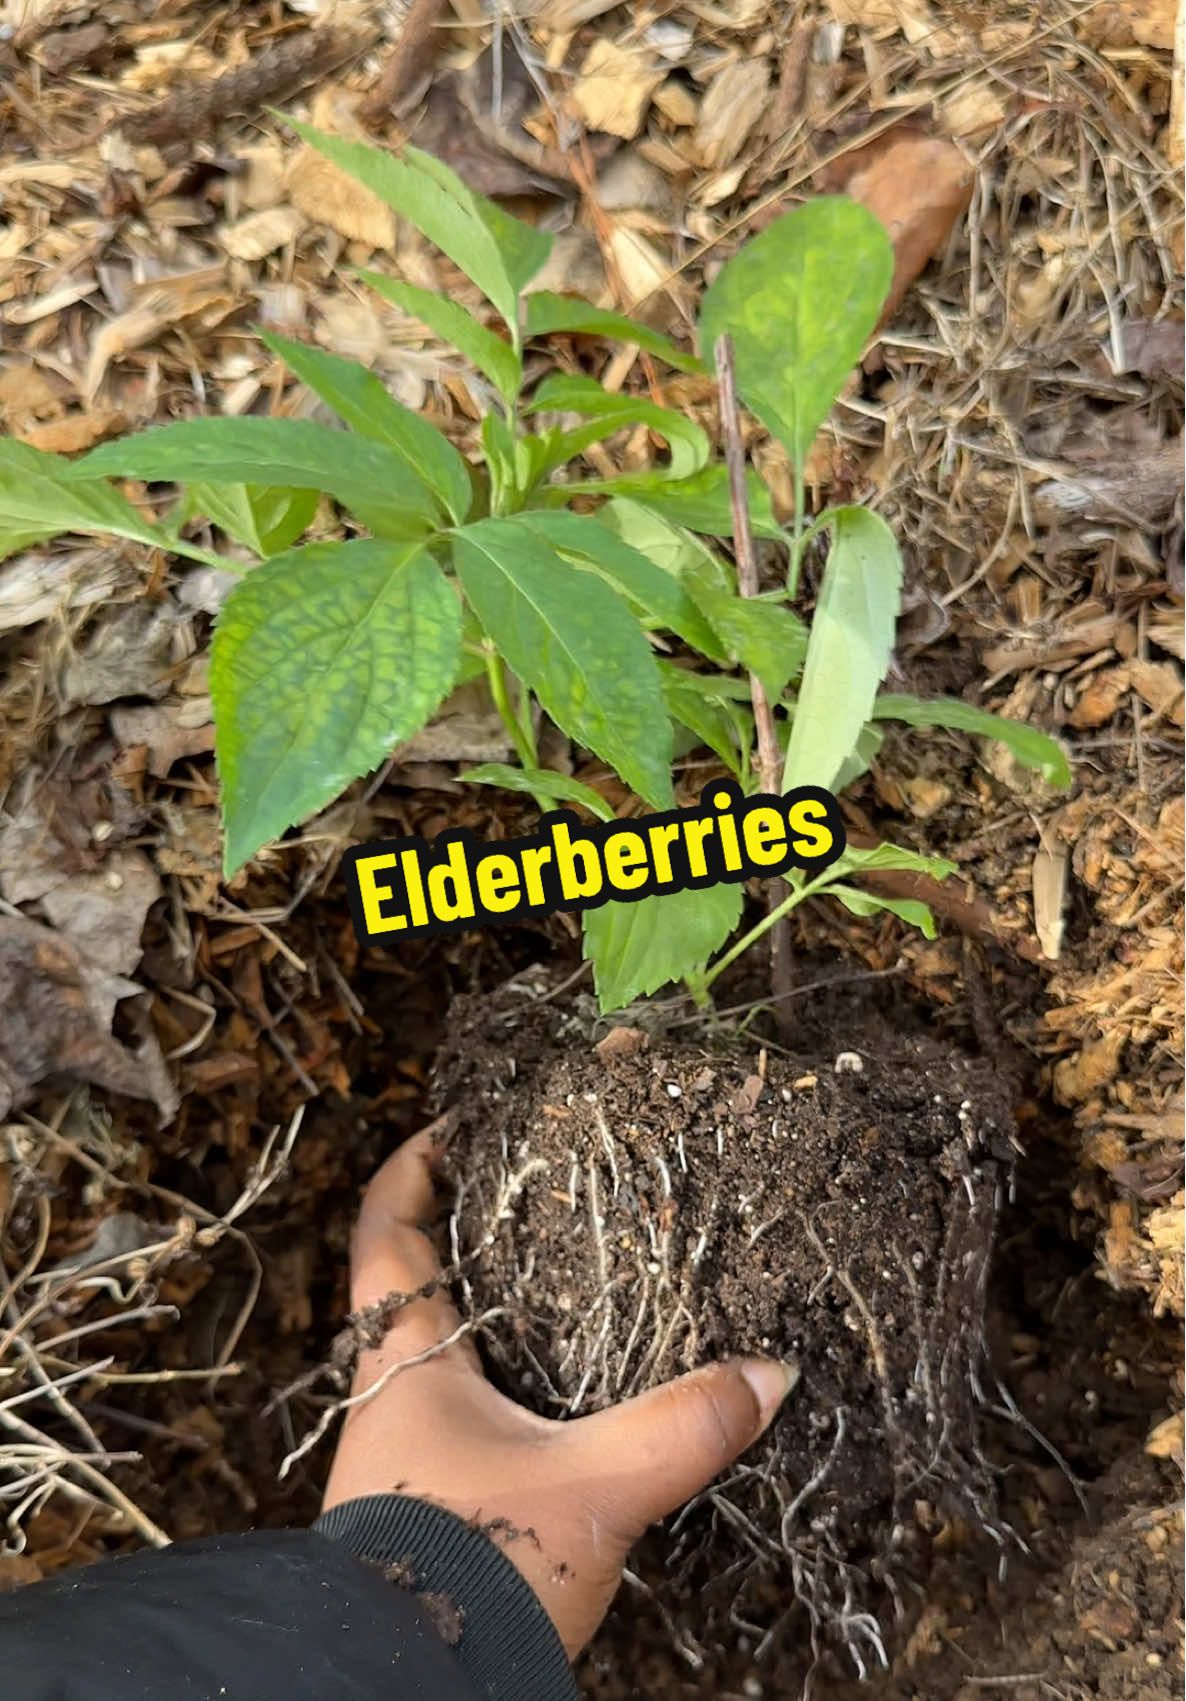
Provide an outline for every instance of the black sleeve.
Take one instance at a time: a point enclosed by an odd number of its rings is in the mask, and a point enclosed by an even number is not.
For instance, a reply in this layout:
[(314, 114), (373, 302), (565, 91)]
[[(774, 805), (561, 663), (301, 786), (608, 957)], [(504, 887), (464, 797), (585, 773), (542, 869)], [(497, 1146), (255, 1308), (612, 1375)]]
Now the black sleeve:
[(484, 1534), (438, 1508), (400, 1496), (375, 1496), (333, 1509), (309, 1532), (254, 1533), (194, 1542), (76, 1569), (0, 1597), (0, 1667), (25, 1701), (574, 1701), (577, 1692), (561, 1645), (536, 1596), (509, 1560)]

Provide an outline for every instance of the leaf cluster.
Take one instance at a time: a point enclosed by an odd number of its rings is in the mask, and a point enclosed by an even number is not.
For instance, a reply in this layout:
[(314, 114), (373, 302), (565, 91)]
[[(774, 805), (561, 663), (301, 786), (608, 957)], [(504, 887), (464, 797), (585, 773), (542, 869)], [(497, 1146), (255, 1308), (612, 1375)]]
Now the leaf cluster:
[[(410, 221), (475, 283), (489, 305), (484, 313), (373, 270), (361, 279), (471, 362), (486, 403), (478, 466), (359, 363), (269, 332), (260, 336), (338, 422), (288, 418), (188, 419), (128, 436), (71, 461), (10, 441), (0, 444), (0, 551), (9, 552), (64, 531), (120, 536), (202, 562), (230, 563), (203, 539), (217, 533), (254, 557), (216, 621), (211, 670), (228, 876), (423, 727), (458, 682), (485, 673), (518, 765), (485, 764), (464, 777), (530, 793), (543, 808), (575, 803), (606, 816), (598, 793), (540, 765), (539, 715), (602, 759), (650, 807), (671, 808), (676, 754), (703, 744), (752, 792), (755, 733), (746, 675), (756, 676), (774, 707), (785, 756), (783, 789), (806, 783), (839, 789), (864, 769), (878, 745), (881, 720), (960, 728), (1006, 741), (1019, 761), (1064, 784), (1067, 761), (1052, 739), (961, 702), (877, 695), (890, 659), (901, 584), (900, 552), (886, 523), (867, 507), (837, 507), (806, 526), (802, 496), (806, 453), (875, 325), (892, 276), (892, 249), (877, 219), (845, 198), (822, 197), (780, 218), (725, 265), (702, 302), (699, 360), (645, 324), (574, 298), (528, 289), (547, 258), (552, 239), (470, 190), (436, 158), (408, 146), (399, 157), (292, 122), (303, 139)], [(752, 530), (786, 547), (786, 588), (754, 599), (739, 594), (734, 564), (710, 542), (733, 532), (727, 472), (696, 421), (647, 397), (610, 391), (588, 375), (558, 371), (529, 384), (526, 348), (559, 333), (622, 338), (677, 371), (703, 371), (722, 335), (732, 339), (740, 397), (789, 453), (799, 495), (793, 528), (780, 527), (761, 479), (748, 474)], [(739, 922), (742, 892), (724, 888), (606, 905), (584, 918), (602, 1006), (612, 1009), (677, 977), (708, 986), (707, 963)], [(650, 471), (594, 480), (572, 467), (594, 443), (640, 426), (665, 445), (666, 459)], [(820, 879), (855, 914), (886, 907), (929, 929), (925, 906), (884, 901), (848, 884), (870, 853), (849, 853)], [(810, 630), (792, 606), (807, 542), (826, 536), (829, 552)], [(164, 520), (149, 516), (119, 488), (122, 480), (177, 489)], [(301, 543), (325, 497), (342, 512), (342, 539)], [(809, 893), (792, 884), (784, 909)]]

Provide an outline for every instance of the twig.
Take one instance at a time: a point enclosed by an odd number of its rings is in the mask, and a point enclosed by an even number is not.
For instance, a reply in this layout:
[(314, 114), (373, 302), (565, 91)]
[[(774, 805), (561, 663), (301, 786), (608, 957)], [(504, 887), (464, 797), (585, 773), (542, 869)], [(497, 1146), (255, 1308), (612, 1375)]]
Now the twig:
[(376, 124), (390, 117), (416, 80), (427, 70), (434, 46), (433, 35), (445, 0), (412, 0), (399, 37), (372, 90), (357, 111), (364, 123)]
[[(716, 344), (715, 359), (721, 424), (729, 482), (739, 594), (750, 599), (759, 594), (758, 569), (749, 515), (745, 449), (742, 441), (731, 336), (723, 335)], [(771, 705), (761, 680), (751, 670), (749, 680), (756, 729), (759, 775), (763, 792), (775, 797), (780, 793), (781, 758)], [(772, 927), (770, 950), (772, 992), (775, 1000), (785, 1000), (793, 985), (789, 917), (783, 917)], [(783, 1002), (776, 1011), (776, 1024), (785, 1038), (790, 1028), (790, 1016)], [(768, 913), (779, 903), (778, 888), (771, 883), (765, 892)]]

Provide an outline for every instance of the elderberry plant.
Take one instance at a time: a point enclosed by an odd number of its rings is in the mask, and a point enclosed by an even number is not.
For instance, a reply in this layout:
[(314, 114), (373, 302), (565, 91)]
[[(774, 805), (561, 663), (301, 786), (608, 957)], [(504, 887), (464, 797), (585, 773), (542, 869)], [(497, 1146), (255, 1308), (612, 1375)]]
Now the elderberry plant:
[[(839, 791), (868, 767), (886, 721), (957, 728), (1003, 740), (1018, 760), (1058, 786), (1070, 782), (1065, 754), (1050, 737), (959, 700), (878, 694), (891, 654), (901, 586), (901, 555), (888, 525), (870, 508), (847, 504), (806, 521), (803, 471), (812, 442), (876, 324), (892, 278), (892, 249), (878, 220), (847, 198), (821, 197), (781, 217), (724, 266), (702, 301), (699, 359), (644, 324), (572, 297), (528, 289), (548, 257), (552, 239), (466, 187), (441, 161), (408, 146), (399, 157), (292, 122), (304, 140), (411, 222), (474, 282), (493, 311), (477, 315), (445, 297), (374, 270), (358, 274), (372, 289), (462, 353), (487, 404), (474, 462), (358, 363), (270, 332), (260, 338), (342, 423), (267, 417), (185, 419), (109, 442), (74, 461), (9, 440), (0, 443), (0, 555), (65, 532), (121, 536), (201, 563), (235, 564), (193, 538), (195, 520), (255, 554), (217, 616), (210, 668), (228, 876), (425, 726), (458, 682), (484, 673), (518, 763), (473, 766), (463, 778), (531, 793), (542, 809), (575, 802), (603, 820), (613, 813), (595, 790), (540, 764), (541, 716), (600, 758), (654, 810), (672, 808), (676, 749), (707, 746), (748, 793), (758, 788), (750, 675), (767, 696), (783, 758), (782, 790), (808, 783)], [(847, 852), (814, 880), (790, 876), (784, 901), (756, 928), (717, 957), (739, 922), (744, 895), (736, 885), (608, 904), (584, 915), (585, 947), (606, 1010), (682, 977), (700, 994), (736, 955), (803, 898), (825, 891), (860, 916), (887, 908), (931, 933), (934, 921), (923, 903), (877, 896), (851, 883), (866, 869), (909, 868), (943, 876), (953, 865), (886, 844)], [(777, 592), (740, 596), (733, 562), (709, 541), (734, 535), (728, 473), (696, 421), (643, 395), (612, 393), (591, 377), (557, 371), (526, 383), (524, 352), (559, 332), (621, 338), (677, 372), (706, 372), (719, 338), (730, 338), (740, 399), (788, 452), (797, 510), (785, 529), (757, 472), (747, 469), (749, 527), (786, 550), (787, 580)], [(666, 444), (666, 462), (648, 471), (592, 479), (576, 464), (593, 444), (640, 425)], [(826, 536), (829, 548), (810, 628), (793, 608), (806, 544)], [(112, 482), (126, 478), (178, 489), (161, 520), (150, 517)], [(342, 540), (301, 543), (324, 496), (340, 510)]]

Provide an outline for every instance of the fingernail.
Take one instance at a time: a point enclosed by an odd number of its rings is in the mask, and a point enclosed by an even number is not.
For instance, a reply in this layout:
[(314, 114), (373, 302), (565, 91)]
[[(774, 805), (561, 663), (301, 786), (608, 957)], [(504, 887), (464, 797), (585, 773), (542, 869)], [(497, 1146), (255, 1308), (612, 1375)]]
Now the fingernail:
[(757, 1402), (763, 1430), (768, 1426), (785, 1400), (800, 1381), (800, 1367), (797, 1361), (754, 1358), (740, 1361), (739, 1369), (754, 1395)]

